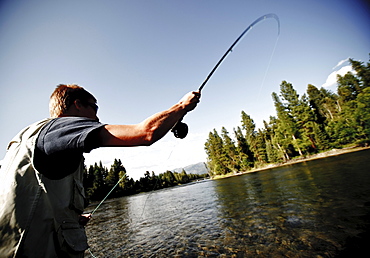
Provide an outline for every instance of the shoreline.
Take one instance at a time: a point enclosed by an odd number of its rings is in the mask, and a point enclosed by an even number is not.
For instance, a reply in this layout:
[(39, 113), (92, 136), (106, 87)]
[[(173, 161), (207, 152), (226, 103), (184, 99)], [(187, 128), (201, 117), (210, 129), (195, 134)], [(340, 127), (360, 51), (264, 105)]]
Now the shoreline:
[(218, 175), (209, 179), (214, 180), (215, 180), (227, 178), (237, 176), (258, 172), (274, 168), (283, 167), (289, 165), (300, 163), (313, 160), (327, 158), (327, 157), (336, 156), (348, 153), (370, 149), (370, 147), (364, 147), (350, 146), (352, 147), (347, 147), (340, 149), (334, 149), (320, 153), (308, 156), (290, 160), (284, 163), (281, 163), (269, 164), (263, 167), (258, 168), (254, 168), (250, 170), (242, 172), (235, 173), (231, 173), (224, 175)]

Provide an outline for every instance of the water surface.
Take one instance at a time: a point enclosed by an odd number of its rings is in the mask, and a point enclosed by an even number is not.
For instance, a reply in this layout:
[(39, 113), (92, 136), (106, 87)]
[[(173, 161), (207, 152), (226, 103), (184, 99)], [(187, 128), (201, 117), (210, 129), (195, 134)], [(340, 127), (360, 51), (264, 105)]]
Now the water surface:
[[(370, 150), (366, 150), (333, 157), (301, 163), (220, 180), (212, 180), (106, 201), (94, 215), (94, 220), (86, 227), (92, 254), (97, 257), (320, 257), (355, 257), (370, 241)], [(86, 257), (92, 256), (87, 252)]]

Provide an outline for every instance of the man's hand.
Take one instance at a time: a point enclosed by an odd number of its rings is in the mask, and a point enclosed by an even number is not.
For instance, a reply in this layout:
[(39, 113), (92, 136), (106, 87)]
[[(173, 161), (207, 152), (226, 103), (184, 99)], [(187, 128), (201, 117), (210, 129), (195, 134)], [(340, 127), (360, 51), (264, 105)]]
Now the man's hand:
[(83, 226), (87, 226), (86, 225), (92, 217), (93, 216), (89, 213), (87, 214), (81, 214), (79, 220), (79, 224)]
[(183, 105), (185, 110), (188, 112), (194, 109), (200, 101), (201, 94), (198, 92), (193, 92), (195, 91), (191, 92), (190, 92), (183, 97), (180, 101), (179, 104)]

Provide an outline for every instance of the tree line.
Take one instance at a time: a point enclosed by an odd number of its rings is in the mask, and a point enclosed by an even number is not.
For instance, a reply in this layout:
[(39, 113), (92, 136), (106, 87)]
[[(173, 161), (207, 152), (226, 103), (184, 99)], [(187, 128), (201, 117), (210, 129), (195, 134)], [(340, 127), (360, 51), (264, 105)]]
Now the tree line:
[(112, 189), (118, 182), (118, 184), (109, 196), (109, 198), (119, 197), (136, 194), (142, 192), (146, 192), (187, 183), (195, 180), (207, 178), (208, 174), (199, 175), (197, 174), (187, 174), (184, 169), (179, 173), (177, 172), (167, 171), (161, 174), (157, 175), (153, 172), (146, 171), (143, 178), (142, 176), (138, 181), (131, 178), (126, 174), (126, 170), (120, 159), (115, 159), (113, 163), (109, 169), (103, 166), (101, 161), (92, 165), (88, 168), (85, 168), (84, 179), (84, 186), (87, 197), (90, 201), (102, 200)]
[(224, 126), (219, 133), (215, 128), (210, 133), (205, 145), (208, 168), (211, 176), (228, 174), (260, 167), (270, 163), (282, 163), (298, 157), (302, 157), (335, 148), (340, 148), (350, 145), (368, 146), (370, 138), (370, 63), (365, 64), (362, 62), (349, 59), (355, 73), (349, 72), (343, 76), (337, 75), (337, 88), (335, 92), (309, 84), (306, 92), (301, 97), (290, 82), (283, 81), (280, 86), (280, 94), (273, 92), (272, 97), (276, 111), (276, 116), (270, 116), (269, 121), (263, 121), (264, 127), (256, 129), (253, 119), (245, 112), (241, 111), (241, 125), (233, 129), (233, 138)]

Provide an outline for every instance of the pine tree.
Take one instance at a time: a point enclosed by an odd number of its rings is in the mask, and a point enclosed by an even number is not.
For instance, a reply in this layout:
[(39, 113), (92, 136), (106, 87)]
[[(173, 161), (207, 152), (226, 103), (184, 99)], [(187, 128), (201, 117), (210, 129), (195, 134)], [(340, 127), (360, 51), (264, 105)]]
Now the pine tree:
[(240, 171), (240, 164), (238, 156), (238, 153), (234, 142), (229, 135), (229, 133), (226, 129), (225, 127), (222, 127), (221, 135), (223, 142), (223, 147), (225, 155), (225, 164), (231, 171), (236, 172)]
[(212, 176), (219, 175), (223, 175), (231, 172), (227, 165), (227, 156), (223, 147), (224, 145), (222, 138), (219, 135), (215, 129), (214, 128), (213, 133), (211, 132), (209, 133), (209, 137), (206, 143), (205, 144), (205, 148), (208, 158), (208, 166), (210, 170), (210, 175)]
[(256, 134), (255, 133), (254, 141), (255, 139), (254, 152), (256, 157), (258, 161), (258, 164), (259, 166), (264, 164), (268, 162), (268, 159), (266, 149), (266, 136), (264, 131), (260, 129), (259, 128)]
[(325, 111), (324, 113), (325, 108), (323, 107), (324, 101), (324, 97), (322, 93), (318, 88), (311, 84), (309, 84), (306, 91), (308, 95), (309, 103), (316, 117), (316, 121), (320, 124), (324, 124), (326, 120)]
[(252, 162), (251, 166), (254, 166), (254, 163), (257, 158), (256, 157), (256, 152), (255, 154), (256, 149), (256, 145), (255, 134), (256, 134), (255, 129), (255, 124), (252, 118), (247, 114), (243, 111), (241, 113), (241, 121), (242, 127), (245, 133), (245, 139), (248, 147), (250, 151), (249, 156), (247, 152), (249, 161)]
[[(89, 181), (89, 185), (87, 185), (86, 190), (88, 197), (92, 199), (93, 200), (98, 200), (104, 198), (107, 192), (107, 191), (105, 183), (105, 179), (107, 175), (107, 169), (103, 166), (101, 160), (99, 164), (95, 163), (94, 166), (90, 166), (88, 173)], [(92, 180), (92, 185), (91, 183)]]
[(339, 105), (342, 106), (349, 101), (356, 100), (357, 96), (361, 91), (360, 82), (360, 80), (356, 78), (353, 74), (349, 72), (349, 73), (345, 74), (344, 76), (338, 75), (337, 80), (338, 85), (337, 92), (339, 97), (338, 102), (339, 100)]
[[(366, 88), (370, 87), (370, 62), (367, 63), (365, 67), (365, 65), (363, 62), (352, 60), (354, 59), (349, 59), (350, 62), (353, 68), (356, 72), (358, 79), (359, 77), (360, 85), (360, 93)], [(370, 60), (370, 53), (369, 55), (369, 62)]]
[(246, 171), (253, 167), (253, 155), (245, 138), (242, 131), (241, 127), (238, 126), (236, 129), (234, 127), (234, 133), (236, 140), (236, 150), (238, 154), (239, 160), (240, 170), (242, 171)]
[(327, 122), (329, 118), (325, 114), (325, 99), (324, 94), (313, 85), (309, 84), (307, 88), (308, 100), (311, 108), (314, 115), (315, 122), (312, 127), (314, 136), (315, 136), (316, 145), (319, 150), (324, 150), (330, 147), (328, 139), (328, 135), (325, 129)]
[(297, 136), (298, 132), (297, 125), (294, 120), (291, 114), (287, 109), (278, 96), (274, 91), (272, 95), (278, 118), (277, 123), (277, 127), (276, 131), (277, 135), (276, 142), (287, 156), (288, 157), (296, 155), (297, 150), (301, 156), (302, 154), (297, 141)]
[(111, 193), (112, 197), (120, 196), (124, 190), (125, 186), (126, 176), (126, 170), (122, 164), (121, 160), (119, 159), (114, 159), (114, 161), (109, 171), (105, 180), (105, 182), (107, 189), (111, 190), (119, 181), (123, 176), (125, 178), (120, 181), (119, 185), (115, 188), (113, 193)]
[(360, 128), (360, 135), (359, 133), (360, 141), (358, 142), (365, 144), (365, 145), (369, 145), (370, 141), (370, 87), (367, 87), (358, 95), (357, 100), (357, 107), (354, 113), (354, 117), (357, 123)]
[(274, 123), (272, 122), (271, 121), (273, 121), (274, 117), (270, 117), (270, 125), (264, 119), (263, 121), (264, 125), (265, 139), (266, 151), (267, 159), (268, 163), (276, 163), (282, 161), (281, 157), (284, 156), (279, 153), (278, 145), (277, 147), (274, 143), (274, 137), (275, 139), (274, 132), (274, 126), (273, 128)]

